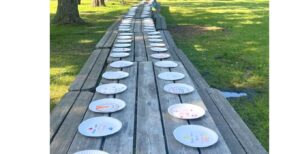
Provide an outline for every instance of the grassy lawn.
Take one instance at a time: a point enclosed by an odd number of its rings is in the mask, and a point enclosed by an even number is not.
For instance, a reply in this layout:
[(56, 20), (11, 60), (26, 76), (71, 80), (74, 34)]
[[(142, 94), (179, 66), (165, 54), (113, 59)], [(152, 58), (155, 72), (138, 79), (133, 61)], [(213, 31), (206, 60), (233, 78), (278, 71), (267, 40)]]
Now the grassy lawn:
[(268, 149), (269, 127), (268, 121), (269, 109), (269, 102), (268, 59), (269, 44), (268, 40), (269, 12), (269, 4), (268, 0), (187, 0), (160, 0), (162, 7), (161, 11), (166, 18), (168, 26), (179, 48), (181, 48), (197, 68), (211, 86), (221, 90), (227, 90), (244, 91), (251, 95), (248, 98), (234, 99), (229, 100), (233, 106), (266, 149)]
[[(137, 3), (137, 0), (127, 0), (127, 5), (121, 5), (119, 0), (109, 0), (106, 7), (91, 7), (91, 0), (81, 0), (81, 5), (79, 5), (79, 9), (81, 17), (89, 24), (85, 24), (87, 25), (73, 26), (69, 25), (59, 26), (51, 24), (50, 27), (50, 43), (51, 47), (50, 56), (50, 86), (51, 110), (61, 98), (68, 90), (68, 88), (76, 76), (94, 48), (96, 44), (104, 34), (107, 28), (122, 14), (126, 12), (130, 6)], [(52, 19), (56, 12), (57, 0), (50, 0), (50, 18)]]

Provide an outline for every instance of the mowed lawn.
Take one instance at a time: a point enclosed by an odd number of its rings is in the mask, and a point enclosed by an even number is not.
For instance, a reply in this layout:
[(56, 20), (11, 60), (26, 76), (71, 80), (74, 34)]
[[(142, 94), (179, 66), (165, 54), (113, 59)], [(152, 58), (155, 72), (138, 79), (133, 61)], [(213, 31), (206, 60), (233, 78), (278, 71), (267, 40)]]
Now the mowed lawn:
[(182, 49), (185, 53), (211, 86), (221, 90), (238, 91), (242, 91), (247, 92), (250, 96), (246, 98), (234, 99), (229, 99), (230, 102), (256, 136), (267, 150), (268, 149), (269, 127), (268, 121), (269, 111), (269, 98), (268, 60), (269, 44), (268, 40), (269, 36), (269, 4), (268, 0), (184, 0), (159, 0), (161, 3), (161, 11), (167, 22), (169, 29), (175, 40), (178, 47)]
[[(88, 23), (85, 25), (78, 25), (74, 26), (68, 25), (59, 26), (51, 24), (50, 29), (50, 78), (51, 106), (50, 104), (51, 111), (61, 98), (68, 90), (68, 88), (93, 50), (96, 44), (105, 33), (106, 30), (118, 17), (127, 12), (131, 5), (135, 4), (139, 1), (135, 0), (126, 0), (127, 4), (125, 5), (121, 5), (119, 0), (109, 0), (106, 7), (91, 7), (91, 0), (81, 0), (81, 5), (79, 5), (80, 16)], [(50, 19), (52, 19), (56, 12), (57, 0), (50, 0)]]

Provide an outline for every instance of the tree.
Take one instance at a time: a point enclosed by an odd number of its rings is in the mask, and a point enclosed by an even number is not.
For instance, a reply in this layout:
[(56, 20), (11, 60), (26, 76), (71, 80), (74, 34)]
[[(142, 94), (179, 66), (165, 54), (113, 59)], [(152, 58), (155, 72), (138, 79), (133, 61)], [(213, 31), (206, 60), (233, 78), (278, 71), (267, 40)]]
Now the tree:
[(105, 3), (105, 1), (103, 0), (92, 0), (92, 6), (96, 7), (99, 6), (106, 6)]
[(78, 0), (58, 0), (58, 4), (56, 14), (53, 20), (53, 23), (56, 24), (81, 24), (86, 23), (80, 18), (78, 8)]

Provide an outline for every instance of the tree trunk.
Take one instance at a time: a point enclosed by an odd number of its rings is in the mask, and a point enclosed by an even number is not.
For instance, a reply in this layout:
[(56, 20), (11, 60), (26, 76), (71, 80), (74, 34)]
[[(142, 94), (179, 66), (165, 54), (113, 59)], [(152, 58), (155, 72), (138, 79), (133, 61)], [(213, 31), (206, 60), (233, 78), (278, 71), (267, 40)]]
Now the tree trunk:
[(58, 4), (56, 14), (53, 20), (53, 23), (56, 24), (81, 24), (86, 23), (80, 18), (78, 8), (78, 0), (58, 0)]
[(102, 6), (107, 6), (105, 4), (105, 0), (99, 0), (99, 5)]
[(96, 7), (99, 6), (106, 6), (105, 3), (105, 1), (103, 0), (92, 0), (92, 6)]

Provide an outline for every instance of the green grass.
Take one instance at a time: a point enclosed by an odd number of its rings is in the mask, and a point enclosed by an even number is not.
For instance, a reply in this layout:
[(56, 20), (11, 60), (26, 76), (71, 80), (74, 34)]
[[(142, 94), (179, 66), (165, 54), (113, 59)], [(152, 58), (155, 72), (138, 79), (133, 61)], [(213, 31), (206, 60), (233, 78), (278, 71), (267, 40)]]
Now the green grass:
[[(59, 101), (64, 94), (68, 91), (68, 88), (77, 75), (97, 43), (104, 34), (107, 28), (121, 15), (126, 12), (130, 6), (137, 3), (137, 0), (127, 0), (127, 5), (121, 5), (118, 0), (111, 0), (108, 2), (106, 7), (91, 7), (91, 0), (82, 0), (81, 3), (82, 3), (79, 7), (80, 16), (88, 23), (84, 25), (59, 25), (59, 26), (51, 24), (50, 27), (50, 44), (51, 48), (50, 55), (50, 105), (51, 111)], [(50, 0), (50, 19), (52, 19), (56, 12), (57, 0)]]
[(269, 11), (269, 4), (268, 0), (187, 0), (160, 0), (162, 7), (161, 12), (166, 18), (168, 26), (173, 36), (178, 47), (181, 48), (204, 77), (210, 86), (223, 90), (233, 90), (251, 92), (252, 94), (250, 99), (243, 98), (239, 99), (229, 100), (230, 102), (256, 136), (267, 150), (269, 145), (269, 125), (268, 121), (269, 109), (268, 104), (269, 100), (268, 61), (269, 41), (268, 43)]

